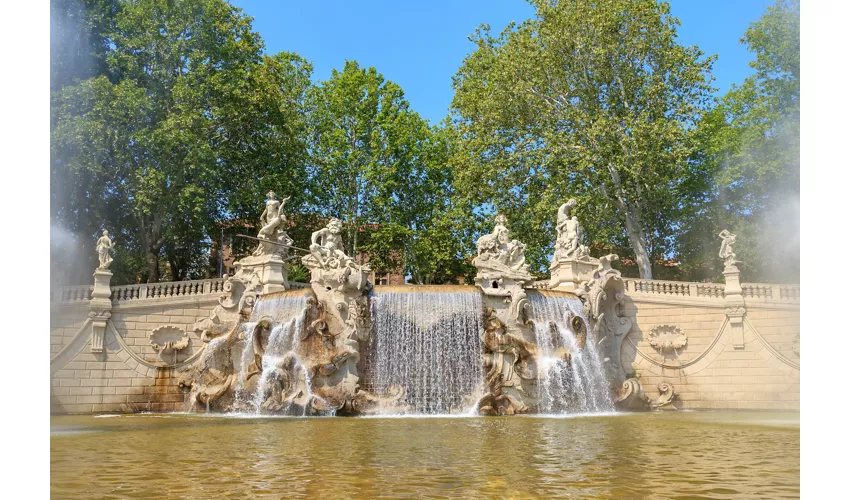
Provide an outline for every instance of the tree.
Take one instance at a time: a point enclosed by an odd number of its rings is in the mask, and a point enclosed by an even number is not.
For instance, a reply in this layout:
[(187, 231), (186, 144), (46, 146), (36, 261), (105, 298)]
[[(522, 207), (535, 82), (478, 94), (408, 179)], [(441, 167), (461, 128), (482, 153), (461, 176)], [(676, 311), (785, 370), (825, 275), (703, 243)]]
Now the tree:
[(108, 41), (105, 58), (108, 75), (96, 76), (58, 90), (54, 99), (52, 144), (55, 168), (78, 193), (64, 198), (52, 208), (56, 218), (71, 225), (93, 227), (103, 224), (119, 232), (123, 244), (131, 245), (145, 256), (147, 281), (159, 281), (163, 257), (169, 261), (173, 280), (197, 275), (198, 254), (216, 222), (246, 208), (242, 187), (284, 184), (292, 192), (304, 191), (296, 173), (307, 155), (300, 104), (307, 90), (311, 66), (293, 54), (263, 55), (263, 42), (251, 28), (251, 19), (223, 0), (141, 0), (122, 3), (105, 37)]
[(741, 40), (756, 56), (750, 66), (756, 71), (739, 86), (733, 86), (700, 125), (701, 158), (698, 162), (705, 173), (708, 185), (706, 195), (685, 225), (682, 240), (683, 260), (693, 266), (709, 258), (718, 261), (699, 248), (716, 249), (719, 230), (728, 229), (739, 235), (736, 252), (744, 264), (742, 271), (748, 280), (766, 280), (799, 281), (800, 98), (799, 1), (778, 0), (758, 21), (751, 24)]
[[(347, 61), (342, 71), (333, 70), (331, 78), (312, 90), (310, 100), (310, 152), (315, 171), (315, 209), (329, 217), (340, 217), (344, 223), (347, 237), (346, 248), (353, 255), (363, 253), (377, 273), (407, 269), (417, 282), (431, 282), (446, 279), (449, 255), (436, 259), (434, 250), (427, 249), (435, 236), (428, 233), (436, 230), (438, 217), (447, 206), (452, 182), (447, 162), (449, 144), (446, 134), (431, 126), (411, 109), (399, 85), (383, 78), (375, 68), (361, 68), (355, 61)], [(430, 258), (431, 267), (427, 269), (417, 266)]]
[[(676, 42), (678, 20), (670, 15), (668, 4), (649, 0), (556, 1), (532, 0), (536, 18), (510, 27), (493, 38), (485, 26), (470, 39), (478, 46), (464, 61), (454, 80), (453, 121), (460, 139), (459, 154), (456, 158), (460, 190), (475, 193), (473, 197), (508, 214), (511, 230), (532, 247), (551, 248), (552, 220), (558, 206), (568, 197), (577, 197), (591, 237), (618, 239), (617, 233), (626, 235), (642, 278), (652, 278), (652, 258), (662, 258), (671, 244), (679, 204), (676, 198), (695, 147), (694, 128), (709, 102), (712, 57), (705, 58), (697, 47), (683, 47)], [(545, 255), (540, 251), (530, 259), (540, 270), (545, 264)], [(618, 228), (606, 214), (615, 210), (621, 223)], [(596, 235), (590, 219), (600, 227)]]

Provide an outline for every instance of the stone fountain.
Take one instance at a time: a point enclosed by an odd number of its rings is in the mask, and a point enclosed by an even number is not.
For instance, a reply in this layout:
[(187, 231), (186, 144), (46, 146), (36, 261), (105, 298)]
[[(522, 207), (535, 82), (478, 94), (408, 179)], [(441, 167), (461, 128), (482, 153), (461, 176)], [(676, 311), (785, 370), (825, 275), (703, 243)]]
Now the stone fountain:
[(309, 288), (291, 289), (287, 281), (290, 239), (284, 230), (283, 202), (269, 192), (254, 253), (235, 263), (235, 275), (227, 277), (218, 305), (209, 317), (195, 324), (195, 329), (206, 346), (202, 356), (181, 376), (180, 385), (190, 392), (190, 405), (201, 411), (352, 415), (374, 413), (454, 413), (498, 415), (613, 411), (615, 406), (633, 409), (664, 405), (645, 396), (637, 380), (627, 378), (617, 353), (632, 323), (620, 313), (625, 289), (619, 272), (611, 267), (617, 255), (590, 258), (577, 218), (569, 215), (576, 201), (570, 200), (559, 208), (551, 281), (541, 288), (529, 272), (525, 259), (526, 244), (511, 238), (506, 217), (497, 215), (492, 232), (482, 236), (477, 243), (475, 286), (403, 287), (375, 287), (369, 282), (370, 268), (357, 262), (344, 251), (340, 221), (332, 218), (326, 227), (312, 234), (308, 253), (300, 260), (311, 272)]

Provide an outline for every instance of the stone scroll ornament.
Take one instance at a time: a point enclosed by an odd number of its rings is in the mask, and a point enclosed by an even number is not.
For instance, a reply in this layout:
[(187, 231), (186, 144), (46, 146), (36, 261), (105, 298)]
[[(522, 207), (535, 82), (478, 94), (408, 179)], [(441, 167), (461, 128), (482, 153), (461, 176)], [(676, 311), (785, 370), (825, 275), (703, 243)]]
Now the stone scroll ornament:
[(506, 226), (507, 220), (504, 215), (500, 214), (495, 217), (495, 225), (492, 233), (486, 234), (477, 240), (477, 255), (473, 260), (473, 264), (478, 270), (474, 281), (482, 290), (485, 295), (504, 297), (511, 302), (511, 315), (519, 323), (525, 323), (530, 305), (523, 287), (527, 283), (534, 280), (528, 270), (529, 266), (525, 261), (525, 255), (526, 245), (515, 239), (510, 239), (510, 233)]
[(624, 337), (630, 330), (632, 325), (632, 320), (622, 315), (620, 309), (625, 296), (625, 287), (619, 271), (610, 267), (612, 262), (620, 259), (616, 254), (610, 254), (599, 258), (600, 265), (595, 272), (593, 280), (589, 282), (584, 282), (576, 292), (584, 303), (585, 309), (585, 316), (590, 319), (593, 329), (594, 341), (600, 346), (606, 371), (613, 385), (618, 387), (627, 379), (621, 363), (620, 356), (621, 345)]
[(622, 410), (638, 411), (647, 410), (659, 410), (666, 409), (677, 410), (673, 403), (679, 394), (675, 391), (673, 384), (666, 380), (662, 380), (657, 387), (659, 395), (654, 398), (646, 394), (640, 381), (636, 378), (628, 378), (617, 390), (617, 397), (615, 403), (618, 408)]

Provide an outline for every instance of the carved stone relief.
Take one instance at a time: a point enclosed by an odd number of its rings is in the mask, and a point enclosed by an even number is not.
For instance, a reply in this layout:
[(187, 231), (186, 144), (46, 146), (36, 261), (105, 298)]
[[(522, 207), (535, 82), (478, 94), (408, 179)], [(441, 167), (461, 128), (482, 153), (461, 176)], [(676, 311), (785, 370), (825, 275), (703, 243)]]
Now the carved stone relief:
[(649, 333), (649, 344), (659, 352), (665, 353), (679, 350), (687, 345), (687, 335), (678, 327), (671, 325), (660, 325), (651, 329)]
[[(153, 330), (149, 335), (150, 345), (157, 353), (158, 359), (165, 365), (172, 364), (176, 364), (178, 352), (186, 348), (189, 344), (189, 336), (182, 328), (172, 325), (163, 325)], [(166, 357), (171, 356), (170, 360)]]

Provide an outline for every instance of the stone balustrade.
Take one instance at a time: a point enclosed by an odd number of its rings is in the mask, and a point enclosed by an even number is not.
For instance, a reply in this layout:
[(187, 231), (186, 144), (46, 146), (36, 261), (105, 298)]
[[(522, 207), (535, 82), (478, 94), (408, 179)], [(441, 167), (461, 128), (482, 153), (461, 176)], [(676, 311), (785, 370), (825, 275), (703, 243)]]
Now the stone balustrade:
[(741, 283), (742, 296), (747, 299), (776, 300), (794, 302), (798, 302), (800, 298), (800, 285), (756, 283)]
[(111, 287), (113, 302), (120, 303), (132, 300), (159, 298), (192, 296), (222, 293), (224, 289), (224, 279), (197, 280), (129, 285)]
[(715, 298), (719, 299), (724, 297), (724, 284), (655, 280), (649, 280), (630, 278), (623, 278), (627, 293), (650, 294), (668, 295), (701, 298)]
[[(217, 278), (215, 279), (182, 281), (138, 284), (117, 286), (110, 287), (112, 292), (111, 297), (112, 302), (118, 304), (131, 301), (162, 298), (196, 296), (224, 293), (224, 279)], [(53, 303), (70, 304), (88, 302), (91, 298), (91, 286), (87, 285), (59, 287), (56, 291), (53, 298)], [(287, 287), (292, 289), (309, 288), (310, 283), (301, 283), (289, 282)]]
[(60, 303), (67, 303), (88, 302), (91, 298), (92, 285), (81, 285), (77, 286), (66, 286), (57, 288), (54, 294), (53, 302)]

